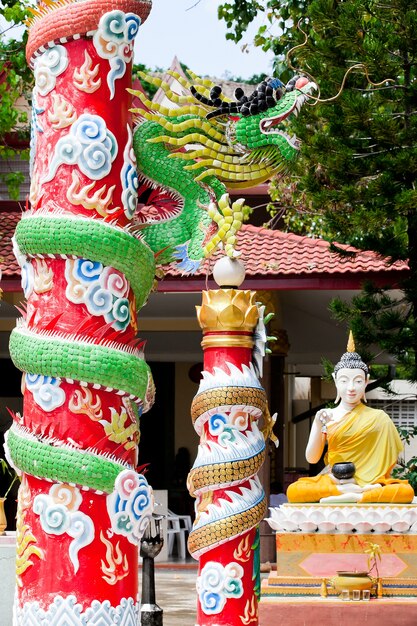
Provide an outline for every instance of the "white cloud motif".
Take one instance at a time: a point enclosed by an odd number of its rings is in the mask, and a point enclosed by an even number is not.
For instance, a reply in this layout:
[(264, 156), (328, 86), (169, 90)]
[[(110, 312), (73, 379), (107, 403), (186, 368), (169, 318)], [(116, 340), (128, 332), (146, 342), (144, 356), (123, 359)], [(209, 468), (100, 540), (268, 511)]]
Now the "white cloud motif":
[(63, 73), (66, 69), (68, 65), (68, 54), (66, 48), (61, 45), (54, 45), (49, 48), (41, 55), (35, 59), (34, 64), (35, 88), (40, 95), (45, 96), (55, 88), (56, 82), (56, 77)]
[(81, 115), (73, 124), (68, 134), (60, 138), (55, 146), (54, 154), (49, 166), (49, 171), (43, 182), (51, 182), (61, 164), (77, 165), (82, 173), (94, 180), (100, 180), (109, 174), (113, 163), (118, 153), (118, 147), (116, 139), (113, 133), (107, 129), (105, 120), (100, 116), (86, 113)]
[(27, 373), (25, 379), (27, 390), (31, 392), (34, 400), (44, 411), (49, 412), (54, 410), (64, 404), (66, 398), (64, 390), (60, 386), (62, 379)]
[(152, 489), (147, 482), (144, 476), (131, 470), (123, 470), (117, 477), (115, 483), (114, 491), (107, 496), (107, 508), (113, 532), (126, 537), (130, 543), (138, 545), (150, 521), (154, 506), (154, 499)]
[(109, 60), (110, 68), (107, 78), (107, 82), (110, 92), (110, 99), (113, 99), (115, 95), (115, 81), (119, 78), (123, 77), (126, 71), (126, 64), (131, 61), (133, 54), (133, 42), (139, 28), (141, 22), (139, 17), (132, 13), (125, 13), (119, 10), (113, 10), (103, 15), (100, 19), (98, 28), (93, 37), (93, 41), (97, 54), (102, 58)]
[[(40, 494), (35, 497), (33, 503), (33, 512), (40, 517), (41, 526), (45, 533), (59, 536), (65, 534), (69, 535), (74, 540), (70, 542), (68, 554), (70, 560), (73, 566), (74, 574), (76, 574), (80, 566), (78, 554), (81, 549), (91, 544), (94, 539), (95, 533), (94, 522), (89, 516), (78, 510), (81, 503), (82, 499), (79, 489), (63, 484), (57, 494), (56, 485), (51, 487), (49, 494)], [(66, 490), (70, 494), (70, 500), (66, 501), (59, 501)], [(73, 498), (71, 503), (71, 493)]]
[(196, 586), (202, 610), (207, 615), (219, 614), (223, 609), (228, 599), (242, 597), (243, 593), (243, 588), (242, 579), (244, 571), (241, 565), (235, 562), (232, 562), (225, 566), (217, 562), (211, 561), (206, 563), (197, 579)]

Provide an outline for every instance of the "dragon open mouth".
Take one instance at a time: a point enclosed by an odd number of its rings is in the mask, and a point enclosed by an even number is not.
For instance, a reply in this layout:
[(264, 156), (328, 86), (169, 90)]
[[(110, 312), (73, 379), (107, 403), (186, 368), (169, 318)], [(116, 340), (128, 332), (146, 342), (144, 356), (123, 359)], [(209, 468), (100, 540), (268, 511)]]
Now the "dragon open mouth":
[(265, 135), (281, 135), (294, 149), (299, 150), (301, 143), (299, 139), (294, 135), (290, 136), (285, 129), (286, 123), (292, 114), (297, 117), (304, 103), (308, 100), (310, 92), (317, 89), (317, 85), (303, 77), (295, 83), (295, 91), (298, 92), (295, 100), (291, 108), (286, 111), (281, 115), (262, 119), (259, 124), (261, 132)]

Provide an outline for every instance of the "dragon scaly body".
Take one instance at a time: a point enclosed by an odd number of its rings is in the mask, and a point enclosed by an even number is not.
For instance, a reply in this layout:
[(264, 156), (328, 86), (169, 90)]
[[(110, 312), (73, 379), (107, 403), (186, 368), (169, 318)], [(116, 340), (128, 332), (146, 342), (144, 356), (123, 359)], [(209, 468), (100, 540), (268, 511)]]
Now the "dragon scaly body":
[(287, 133), (286, 127), (289, 116), (297, 114), (315, 85), (303, 77), (295, 77), (285, 86), (277, 79), (267, 79), (247, 98), (239, 88), (235, 93), (236, 100), (232, 102), (223, 95), (219, 87), (190, 73), (192, 83), (175, 72), (169, 72), (182, 87), (183, 95), (179, 96), (164, 81), (141, 74), (160, 88), (176, 108), (169, 108), (150, 101), (140, 92), (135, 92), (147, 110), (133, 109), (139, 116), (139, 122), (134, 134), (134, 144), (139, 176), (141, 182), (137, 218), (145, 225), (144, 238), (155, 253), (159, 253), (159, 261), (165, 263), (177, 258), (183, 271), (194, 271), (219, 242), (225, 240), (226, 252), (232, 255), (235, 235), (242, 222), (241, 201), (229, 206), (225, 188), (236, 189), (254, 186), (269, 179), (278, 172), (283, 171), (299, 150), (299, 141)]
[[(265, 81), (248, 97), (237, 89), (233, 103), (213, 83), (191, 75), (192, 82), (174, 74), (184, 93), (178, 96), (160, 79), (150, 78), (178, 108), (172, 109), (151, 102), (138, 93), (147, 110), (142, 109), (133, 137), (129, 109), (134, 37), (151, 9), (151, 0), (46, 0), (38, 2), (29, 23), (27, 58), (35, 74), (31, 144), (31, 206), (15, 229), (14, 248), (22, 270), (22, 285), (28, 303), (10, 339), (10, 352), (15, 365), (23, 371), (24, 414), (16, 414), (7, 440), (10, 459), (22, 476), (17, 517), (17, 584), (14, 623), (18, 626), (77, 624), (136, 624), (138, 620), (138, 545), (152, 514), (153, 496), (145, 478), (136, 470), (140, 415), (153, 403), (154, 387), (149, 366), (145, 362), (138, 330), (137, 311), (143, 306), (153, 285), (156, 264), (178, 259), (183, 271), (195, 271), (204, 257), (223, 241), (227, 254), (233, 257), (236, 233), (242, 222), (242, 199), (230, 205), (226, 188), (248, 187), (269, 179), (296, 155), (299, 143), (285, 132), (285, 121), (298, 110), (314, 85), (305, 78), (294, 78), (285, 88), (276, 78)], [(213, 474), (231, 495), (237, 533), (252, 533), (239, 547), (236, 559), (244, 562), (256, 541), (254, 528), (266, 510), (255, 474), (264, 454), (264, 442), (256, 422), (265, 411), (262, 394), (249, 366), (250, 349), (245, 349), (245, 369), (226, 375), (227, 387), (245, 387), (237, 402), (244, 403), (247, 386), (261, 397), (262, 407), (248, 403), (243, 422), (227, 404), (222, 428), (234, 438), (239, 469), (229, 486), (221, 433), (209, 433), (219, 452), (219, 460), (209, 459)], [(202, 501), (199, 521), (190, 538), (196, 554), (204, 554), (236, 533), (222, 534), (227, 521), (205, 515), (205, 493), (215, 489), (204, 473), (204, 449), (192, 473), (193, 492)], [(207, 433), (217, 407), (215, 400), (196, 409), (195, 421)], [(211, 375), (208, 385), (223, 390), (224, 384)], [(222, 536), (210, 542), (204, 535), (207, 529)], [(244, 511), (246, 494), (251, 495), (251, 513)], [(243, 361), (239, 351), (232, 360), (236, 370)], [(244, 610), (248, 624), (255, 609)], [(241, 581), (239, 562), (233, 580)], [(211, 399), (204, 387), (203, 402)]]

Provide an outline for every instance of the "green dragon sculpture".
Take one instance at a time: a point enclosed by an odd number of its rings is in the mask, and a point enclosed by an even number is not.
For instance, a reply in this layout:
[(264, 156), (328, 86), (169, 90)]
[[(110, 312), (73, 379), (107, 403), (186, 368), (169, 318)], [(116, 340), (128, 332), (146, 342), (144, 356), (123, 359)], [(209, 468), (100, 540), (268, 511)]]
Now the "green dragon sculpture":
[[(140, 415), (151, 406), (155, 390), (138, 335), (137, 315), (153, 286), (156, 266), (177, 260), (182, 271), (192, 273), (217, 246), (223, 245), (228, 256), (235, 256), (236, 234), (243, 220), (241, 199), (231, 204), (226, 189), (251, 187), (272, 177), (296, 156), (300, 145), (285, 132), (290, 116), (298, 112), (315, 85), (303, 77), (295, 77), (285, 86), (277, 79), (264, 80), (248, 97), (239, 88), (231, 102), (217, 85), (189, 73), (189, 79), (172, 72), (183, 93), (179, 95), (160, 78), (145, 77), (161, 89), (174, 108), (151, 102), (143, 94), (134, 92), (142, 103), (133, 139), (128, 112), (134, 37), (150, 10), (151, 0), (58, 0), (38, 3), (29, 26), (27, 57), (35, 76), (31, 146), (32, 164), (30, 197), (31, 209), (25, 212), (16, 230), (13, 246), (19, 262), (27, 305), (10, 339), (10, 353), (15, 365), (23, 371), (24, 415), (16, 415), (7, 439), (11, 461), (23, 474), (18, 513), (18, 589), (15, 608), (16, 624), (58, 624), (64, 614), (69, 623), (137, 623), (137, 546), (152, 513), (153, 497), (144, 477), (136, 473)], [(255, 423), (263, 410), (250, 406), (245, 424), (219, 425), (248, 451), (245, 465), (256, 471), (265, 445)], [(252, 527), (264, 512), (262, 489), (246, 470), (244, 492), (251, 492), (251, 512), (243, 495), (232, 494), (236, 508), (244, 507), (245, 523)], [(259, 388), (250, 368), (227, 378), (228, 387), (240, 382)], [(194, 532), (196, 552), (207, 548), (197, 543), (204, 534), (205, 511), (201, 511), (201, 527)], [(196, 491), (206, 493), (199, 468), (193, 473)], [(239, 549), (243, 560), (256, 542), (252, 538)], [(233, 579), (242, 585), (240, 565)], [(208, 377), (211, 388), (219, 382)], [(26, 552), (28, 539), (34, 545)]]
[(145, 107), (132, 109), (138, 116), (138, 125), (134, 133), (134, 146), (140, 183), (137, 219), (145, 225), (144, 239), (155, 253), (159, 253), (159, 262), (163, 264), (177, 258), (181, 271), (196, 272), (204, 257), (208, 255), (223, 241), (227, 255), (233, 256), (237, 232), (241, 225), (243, 200), (237, 200), (231, 206), (226, 190), (253, 187), (284, 171), (290, 161), (296, 157), (300, 147), (298, 139), (287, 132), (290, 116), (298, 114), (303, 104), (316, 85), (304, 77), (295, 76), (285, 86), (278, 78), (270, 78), (264, 81), (247, 97), (241, 88), (236, 89), (234, 102), (227, 98), (219, 86), (190, 72), (189, 80), (170, 70), (170, 74), (182, 87), (182, 96), (175, 93), (168, 84), (159, 78), (140, 73), (140, 77), (160, 88), (174, 108), (150, 101), (141, 91), (132, 91)]

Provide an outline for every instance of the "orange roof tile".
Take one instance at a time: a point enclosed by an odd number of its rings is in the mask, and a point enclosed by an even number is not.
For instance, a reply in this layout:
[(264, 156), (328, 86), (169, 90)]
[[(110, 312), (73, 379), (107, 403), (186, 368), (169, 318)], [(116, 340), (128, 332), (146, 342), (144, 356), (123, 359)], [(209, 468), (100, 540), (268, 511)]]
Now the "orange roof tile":
[[(381, 274), (388, 277), (388, 273), (398, 277), (409, 270), (406, 262), (398, 261), (392, 264), (387, 260), (370, 251), (358, 251), (355, 257), (342, 258), (338, 255), (330, 251), (330, 244), (325, 241), (267, 229), (250, 225), (244, 225), (238, 236), (238, 248), (241, 252), (241, 257), (246, 269), (246, 280), (269, 280), (268, 284), (273, 288), (271, 280), (292, 279), (297, 280), (291, 288), (297, 288), (297, 283), (303, 288), (308, 288), (308, 282), (300, 283), (304, 279), (337, 277), (341, 280), (354, 276), (370, 279)], [(13, 255), (11, 238), (20, 216), (20, 212), (0, 212), (0, 266), (4, 279), (15, 280), (20, 279), (20, 269)], [(179, 285), (181, 290), (187, 291), (187, 282), (191, 290), (202, 288), (202, 284), (220, 253), (219, 252), (211, 259), (206, 261), (198, 272), (192, 276), (183, 276), (174, 266), (169, 268), (160, 287), (161, 291), (173, 289), (168, 286), (169, 282)], [(348, 251), (355, 251), (353, 247), (339, 246)], [(285, 282), (279, 286), (285, 288)], [(190, 283), (196, 283), (193, 288)], [(246, 288), (256, 288), (251, 285)]]
[[(388, 260), (370, 251), (357, 251), (354, 247), (336, 244), (344, 250), (358, 253), (353, 257), (343, 258), (330, 250), (330, 244), (326, 241), (250, 225), (243, 226), (238, 236), (238, 248), (241, 252), (241, 258), (245, 265), (247, 275), (255, 276), (298, 275), (305, 275), (321, 273), (330, 274), (337, 274), (363, 272), (378, 272), (390, 270), (409, 270), (406, 262), (400, 261), (390, 264)], [(206, 262), (196, 275), (205, 275), (210, 263)], [(177, 276), (181, 274), (173, 267), (166, 274), (170, 276)]]
[(0, 268), (4, 277), (9, 276), (15, 278), (20, 278), (20, 268), (14, 256), (11, 239), (14, 233), (17, 224), (21, 216), (21, 212), (0, 212)]
[(399, 261), (393, 263), (371, 251), (359, 251), (352, 247), (339, 244), (337, 246), (348, 252), (356, 252), (355, 256), (343, 257), (331, 251), (329, 242), (319, 239), (313, 239), (308, 237), (246, 225), (242, 230), (241, 238), (239, 242), (242, 250), (242, 256), (246, 256), (247, 270), (252, 274), (304, 274), (319, 273), (378, 272), (390, 269), (401, 270), (408, 270), (407, 262)]

